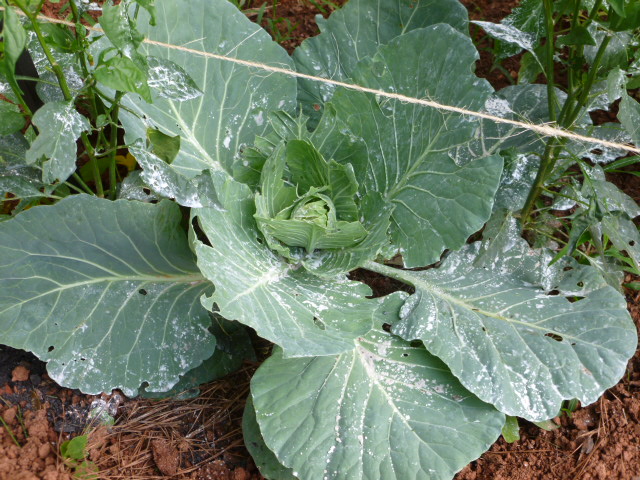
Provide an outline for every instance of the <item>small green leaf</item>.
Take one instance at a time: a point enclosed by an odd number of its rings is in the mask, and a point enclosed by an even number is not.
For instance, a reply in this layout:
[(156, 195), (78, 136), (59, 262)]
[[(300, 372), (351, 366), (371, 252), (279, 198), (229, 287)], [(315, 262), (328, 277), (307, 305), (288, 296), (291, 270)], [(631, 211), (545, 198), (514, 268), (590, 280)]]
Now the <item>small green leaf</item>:
[(596, 42), (595, 40), (587, 28), (579, 25), (573, 27), (567, 35), (562, 36), (557, 39), (557, 45), (591, 45), (595, 46)]
[(9, 135), (22, 129), (25, 123), (25, 119), (17, 105), (6, 101), (0, 100), (0, 135)]
[(165, 134), (159, 130), (149, 127), (147, 130), (147, 139), (151, 146), (151, 150), (155, 155), (163, 160), (168, 164), (171, 164), (180, 150), (180, 136), (170, 136)]
[(133, 59), (136, 55), (136, 51), (142, 41), (144, 36), (138, 32), (136, 25), (129, 16), (127, 10), (128, 2), (122, 2), (117, 5), (113, 5), (112, 0), (108, 0), (102, 7), (102, 14), (100, 18), (100, 25), (111, 42), (116, 47), (128, 58)]
[(505, 424), (502, 429), (502, 435), (507, 443), (513, 443), (520, 440), (519, 427), (518, 419), (519, 418), (507, 415)]
[(59, 52), (66, 53), (73, 53), (76, 49), (76, 38), (68, 27), (61, 25), (52, 23), (42, 22), (41, 28), (47, 39), (47, 44)]
[(155, 4), (155, 0), (134, 0), (135, 2), (149, 12), (150, 18), (149, 24), (152, 26), (156, 26), (156, 21), (157, 23), (156, 17), (157, 13)]
[(27, 41), (27, 34), (18, 17), (13, 7), (7, 7), (3, 13), (4, 17), (2, 33), (2, 38), (3, 54), (0, 58), (5, 65), (4, 72), (10, 74), (14, 74), (16, 64), (26, 45)]
[(60, 447), (61, 455), (65, 458), (75, 460), (81, 460), (85, 458), (86, 454), (86, 448), (88, 440), (88, 435), (80, 435), (62, 443)]
[(76, 170), (76, 141), (83, 131), (89, 130), (91, 126), (86, 118), (77, 112), (72, 102), (55, 101), (47, 103), (37, 111), (31, 122), (39, 128), (39, 133), (26, 154), (26, 161), (31, 164), (43, 158), (47, 159), (43, 165), (43, 181), (50, 184), (57, 180), (64, 181)]
[(152, 102), (151, 92), (148, 83), (146, 72), (140, 69), (136, 63), (127, 57), (116, 56), (99, 65), (93, 73), (97, 80), (110, 88), (121, 91), (137, 93), (148, 103)]

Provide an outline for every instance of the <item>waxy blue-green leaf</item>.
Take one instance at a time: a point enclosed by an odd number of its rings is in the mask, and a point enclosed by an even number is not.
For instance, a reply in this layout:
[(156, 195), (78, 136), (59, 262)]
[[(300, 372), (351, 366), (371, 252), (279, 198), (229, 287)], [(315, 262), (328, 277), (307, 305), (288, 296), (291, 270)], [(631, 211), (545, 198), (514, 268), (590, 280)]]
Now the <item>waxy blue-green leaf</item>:
[(179, 101), (190, 100), (201, 96), (203, 93), (192, 78), (186, 73), (182, 67), (169, 60), (150, 56), (147, 59), (148, 69), (147, 73), (148, 77), (148, 85), (156, 91), (159, 96), (172, 100)]
[(251, 388), (257, 421), (265, 443), (283, 465), (292, 469), (292, 474), (302, 480), (329, 479), (359, 480), (364, 479), (406, 480), (421, 479), (451, 479), (455, 473), (486, 450), (499, 436), (504, 420), (503, 415), (465, 390), (442, 362), (427, 352), (422, 346), (415, 346), (377, 328), (358, 340), (354, 349), (335, 356), (284, 359), (279, 349), (263, 363), (252, 379)]
[[(369, 192), (378, 192), (395, 207), (392, 217), (391, 234), (393, 242), (400, 248), (406, 266), (423, 266), (437, 261), (444, 250), (462, 247), (469, 235), (480, 228), (489, 217), (502, 168), (502, 159), (496, 155), (475, 160), (459, 167), (449, 156), (448, 152), (472, 139), (480, 123), (473, 118), (344, 89), (337, 91), (332, 101), (338, 119), (347, 126), (348, 131), (366, 144), (366, 153), (350, 159), (363, 195)], [(471, 70), (478, 55), (469, 38), (448, 26), (442, 24), (409, 32), (381, 47), (373, 57), (361, 61), (353, 75), (354, 82), (369, 87), (472, 109), (481, 109), (492, 90), (488, 83), (474, 76)]]
[(39, 128), (39, 133), (26, 154), (26, 161), (31, 164), (44, 158), (43, 169), (43, 181), (50, 184), (57, 180), (64, 181), (76, 170), (76, 141), (83, 131), (89, 130), (91, 126), (85, 117), (76, 111), (73, 102), (59, 101), (53, 101), (46, 104), (37, 111), (31, 122)]
[(506, 414), (538, 422), (556, 416), (564, 400), (577, 398), (585, 405), (593, 402), (620, 379), (636, 347), (637, 332), (627, 310), (625, 298), (607, 284), (593, 268), (579, 265), (569, 258), (549, 266), (554, 252), (531, 249), (519, 235), (520, 228), (512, 218), (490, 230), (493, 240), (482, 245), (478, 242), (450, 255), (440, 268), (419, 272), (399, 272), (398, 276), (413, 285), (417, 291), (405, 303), (391, 331), (408, 340), (420, 339), (429, 351), (443, 360), (465, 387)]
[(135, 157), (137, 162), (143, 169), (140, 175), (146, 184), (151, 187), (154, 192), (167, 198), (174, 199), (179, 205), (189, 207), (217, 206), (217, 199), (210, 176), (207, 171), (194, 177), (187, 177), (179, 171), (172, 168), (167, 162), (144, 147), (141, 141), (136, 141), (129, 149), (130, 153)]
[(640, 144), (640, 103), (632, 98), (628, 95), (624, 94), (620, 103), (620, 111), (618, 116), (620, 121), (631, 137), (636, 146)]
[[(386, 44), (398, 36), (413, 30), (440, 23), (449, 24), (463, 33), (468, 33), (468, 18), (466, 9), (456, 0), (422, 0), (418, 2), (410, 0), (351, 0), (327, 19), (317, 18), (318, 25), (322, 33), (305, 41), (295, 51), (293, 56), (298, 71), (308, 74), (343, 81), (351, 77), (357, 63), (364, 58), (374, 55), (379, 46)], [(313, 104), (321, 106), (330, 99), (335, 90), (333, 86), (316, 82), (299, 79), (299, 98), (306, 113), (313, 114)]]
[[(139, 48), (140, 53), (156, 58), (151, 63), (152, 71), (156, 62), (172, 62), (180, 67), (205, 93), (199, 97), (193, 88), (184, 91), (185, 79), (179, 79), (175, 85), (165, 85), (163, 92), (154, 95), (154, 104), (148, 104), (135, 96), (126, 96), (123, 103), (146, 121), (125, 112), (121, 115), (127, 143), (146, 138), (147, 127), (152, 126), (171, 136), (181, 135), (181, 149), (171, 166), (184, 176), (193, 177), (207, 169), (223, 169), (229, 171), (241, 147), (253, 144), (256, 135), (262, 135), (267, 127), (267, 112), (279, 109), (294, 110), (296, 94), (296, 81), (289, 77), (243, 66), (182, 50), (144, 43)], [(291, 68), (292, 61), (284, 49), (274, 43), (266, 31), (251, 21), (231, 3), (225, 0), (192, 0), (188, 2), (176, 2), (172, 0), (156, 1), (158, 27), (148, 27), (146, 12), (140, 12), (137, 29), (151, 40), (186, 47), (190, 49), (251, 61), (256, 61), (284, 68)], [(186, 92), (178, 100), (166, 97), (169, 90)]]
[(265, 444), (257, 422), (252, 397), (248, 396), (246, 403), (242, 421), (242, 429), (245, 445), (262, 476), (269, 480), (299, 480), (292, 473), (292, 469), (283, 466)]
[(356, 338), (368, 332), (372, 325), (372, 317), (376, 302), (365, 297), (372, 292), (365, 284), (348, 280), (343, 274), (324, 279), (313, 275), (298, 265), (287, 263), (268, 248), (263, 242), (253, 216), (255, 212), (254, 196), (248, 187), (233, 180), (221, 173), (214, 174), (218, 197), (223, 208), (205, 208), (192, 210), (199, 226), (207, 237), (211, 246), (196, 240), (195, 247), (199, 267), (203, 274), (215, 284), (215, 292), (202, 300), (206, 308), (211, 309), (216, 306), (223, 317), (238, 321), (255, 329), (259, 335), (283, 347), (287, 356), (331, 355), (352, 349)]
[(244, 327), (236, 322), (231, 322), (219, 317), (214, 317), (213, 322), (209, 330), (216, 338), (216, 345), (213, 355), (205, 360), (200, 365), (180, 376), (180, 380), (169, 391), (159, 392), (153, 392), (147, 389), (141, 390), (140, 395), (145, 398), (160, 398), (179, 397), (180, 399), (193, 398), (200, 394), (199, 386), (221, 378), (238, 370), (245, 360), (255, 361), (255, 355), (248, 332)]
[(21, 213), (13, 219), (0, 224), (0, 327), (2, 343), (30, 351), (46, 362), (49, 374), (60, 385), (94, 394), (118, 388), (128, 395), (135, 395), (142, 383), (147, 382), (152, 391), (167, 391), (178, 381), (178, 377), (198, 365), (213, 353), (216, 339), (206, 331), (212, 320), (199, 301), (201, 295), (211, 292), (212, 286), (199, 272), (185, 235), (180, 228), (181, 214), (178, 206), (168, 201), (152, 204), (121, 200), (113, 202), (85, 195), (76, 195), (62, 200), (53, 206), (40, 206)]

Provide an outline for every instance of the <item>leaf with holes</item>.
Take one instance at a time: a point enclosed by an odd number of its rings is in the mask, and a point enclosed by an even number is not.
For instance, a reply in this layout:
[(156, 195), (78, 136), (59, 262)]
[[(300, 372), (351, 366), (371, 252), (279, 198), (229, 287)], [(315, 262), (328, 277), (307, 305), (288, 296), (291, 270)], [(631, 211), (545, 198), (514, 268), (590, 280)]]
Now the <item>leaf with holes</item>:
[(606, 284), (593, 268), (579, 265), (572, 259), (549, 266), (554, 252), (531, 249), (519, 235), (519, 229), (513, 218), (508, 220), (494, 232), (493, 241), (478, 242), (450, 255), (440, 268), (418, 272), (398, 272), (397, 276), (415, 287), (416, 291), (404, 304), (392, 329), (394, 333), (408, 340), (420, 339), (429, 351), (442, 359), (465, 387), (506, 414), (538, 422), (556, 416), (564, 400), (577, 398), (585, 405), (593, 402), (608, 388), (614, 385), (624, 373), (627, 361), (636, 348), (637, 333), (627, 310), (624, 297)]
[[(384, 99), (346, 89), (339, 89), (331, 101), (337, 119), (345, 125), (351, 134), (365, 142), (367, 154), (350, 159), (362, 194), (376, 191), (395, 206), (391, 219), (391, 238), (399, 248), (407, 267), (423, 266), (437, 261), (444, 250), (460, 248), (471, 233), (476, 232), (489, 217), (502, 169), (502, 159), (497, 155), (480, 158), (459, 167), (448, 155), (455, 147), (471, 140), (478, 126), (476, 119), (392, 99)], [(360, 62), (353, 75), (353, 81), (364, 86), (433, 100), (474, 110), (483, 106), (492, 88), (470, 72), (478, 55), (468, 38), (447, 25), (441, 24), (407, 33), (380, 47), (375, 55)]]
[(279, 461), (301, 480), (330, 479), (368, 479), (403, 480), (411, 478), (449, 479), (468, 462), (476, 458), (499, 436), (504, 420), (503, 415), (465, 390), (442, 362), (420, 346), (415, 346), (377, 328), (357, 341), (355, 348), (336, 356), (285, 359), (279, 349), (263, 363), (252, 379), (251, 390), (258, 426), (265, 443)]
[[(266, 118), (268, 111), (278, 109), (295, 109), (296, 83), (293, 78), (209, 57), (199, 52), (264, 63), (291, 70), (292, 61), (285, 51), (270, 39), (268, 33), (251, 21), (231, 3), (225, 1), (193, 0), (185, 3), (169, 1), (156, 2), (157, 22), (161, 29), (148, 26), (146, 13), (140, 12), (137, 27), (153, 43), (143, 43), (139, 48), (140, 53), (150, 57), (150, 81), (153, 86), (161, 80), (162, 90), (155, 93), (152, 105), (133, 95), (127, 96), (124, 103), (134, 114), (122, 112), (121, 120), (125, 128), (127, 144), (146, 139), (147, 128), (151, 125), (169, 136), (181, 135), (181, 148), (170, 168), (188, 179), (207, 169), (231, 170), (236, 156), (244, 145), (252, 144), (256, 135), (262, 134), (267, 126)], [(167, 179), (153, 177), (146, 180), (153, 189)], [(180, 65), (181, 70), (170, 75), (166, 73), (168, 63)], [(175, 45), (183, 49), (170, 48)]]
[(209, 314), (199, 303), (200, 296), (211, 292), (213, 286), (199, 273), (185, 235), (178, 229), (181, 216), (177, 206), (165, 200), (157, 205), (123, 200), (113, 202), (84, 195), (77, 195), (63, 200), (53, 206), (42, 206), (23, 212), (11, 220), (0, 223), (0, 328), (3, 344), (31, 351), (47, 363), (48, 374), (59, 384), (93, 394), (118, 388), (128, 395), (134, 396), (144, 381), (152, 391), (167, 391), (178, 381), (178, 377), (199, 364), (213, 353), (215, 338), (206, 332), (210, 322)]

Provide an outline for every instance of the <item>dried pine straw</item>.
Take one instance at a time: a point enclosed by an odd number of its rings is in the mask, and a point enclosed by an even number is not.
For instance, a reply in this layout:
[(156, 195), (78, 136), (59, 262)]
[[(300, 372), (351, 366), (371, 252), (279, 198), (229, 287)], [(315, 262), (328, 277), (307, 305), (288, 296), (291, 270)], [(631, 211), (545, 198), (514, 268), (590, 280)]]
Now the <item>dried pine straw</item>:
[[(239, 371), (222, 379), (201, 387), (201, 394), (195, 399), (180, 401), (169, 399), (156, 401), (148, 400), (134, 400), (125, 404), (124, 411), (117, 419), (116, 425), (109, 427), (102, 426), (90, 433), (88, 449), (90, 459), (98, 467), (100, 480), (130, 480), (191, 479), (193, 473), (201, 467), (216, 460), (221, 460), (234, 466), (234, 458), (241, 465), (249, 456), (244, 447), (240, 425), (251, 376), (256, 369), (256, 365), (248, 365)], [(162, 473), (154, 458), (153, 441), (168, 445), (176, 459), (177, 471)]]

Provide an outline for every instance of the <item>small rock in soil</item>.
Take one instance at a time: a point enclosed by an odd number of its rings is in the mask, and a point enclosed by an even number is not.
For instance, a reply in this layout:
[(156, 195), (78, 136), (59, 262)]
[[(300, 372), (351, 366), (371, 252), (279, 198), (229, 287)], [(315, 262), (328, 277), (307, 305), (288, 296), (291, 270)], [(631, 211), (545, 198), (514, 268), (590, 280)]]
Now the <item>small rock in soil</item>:
[(19, 381), (20, 382), (29, 380), (30, 372), (30, 370), (25, 367), (21, 365), (19, 365), (13, 369), (11, 381), (15, 382)]

